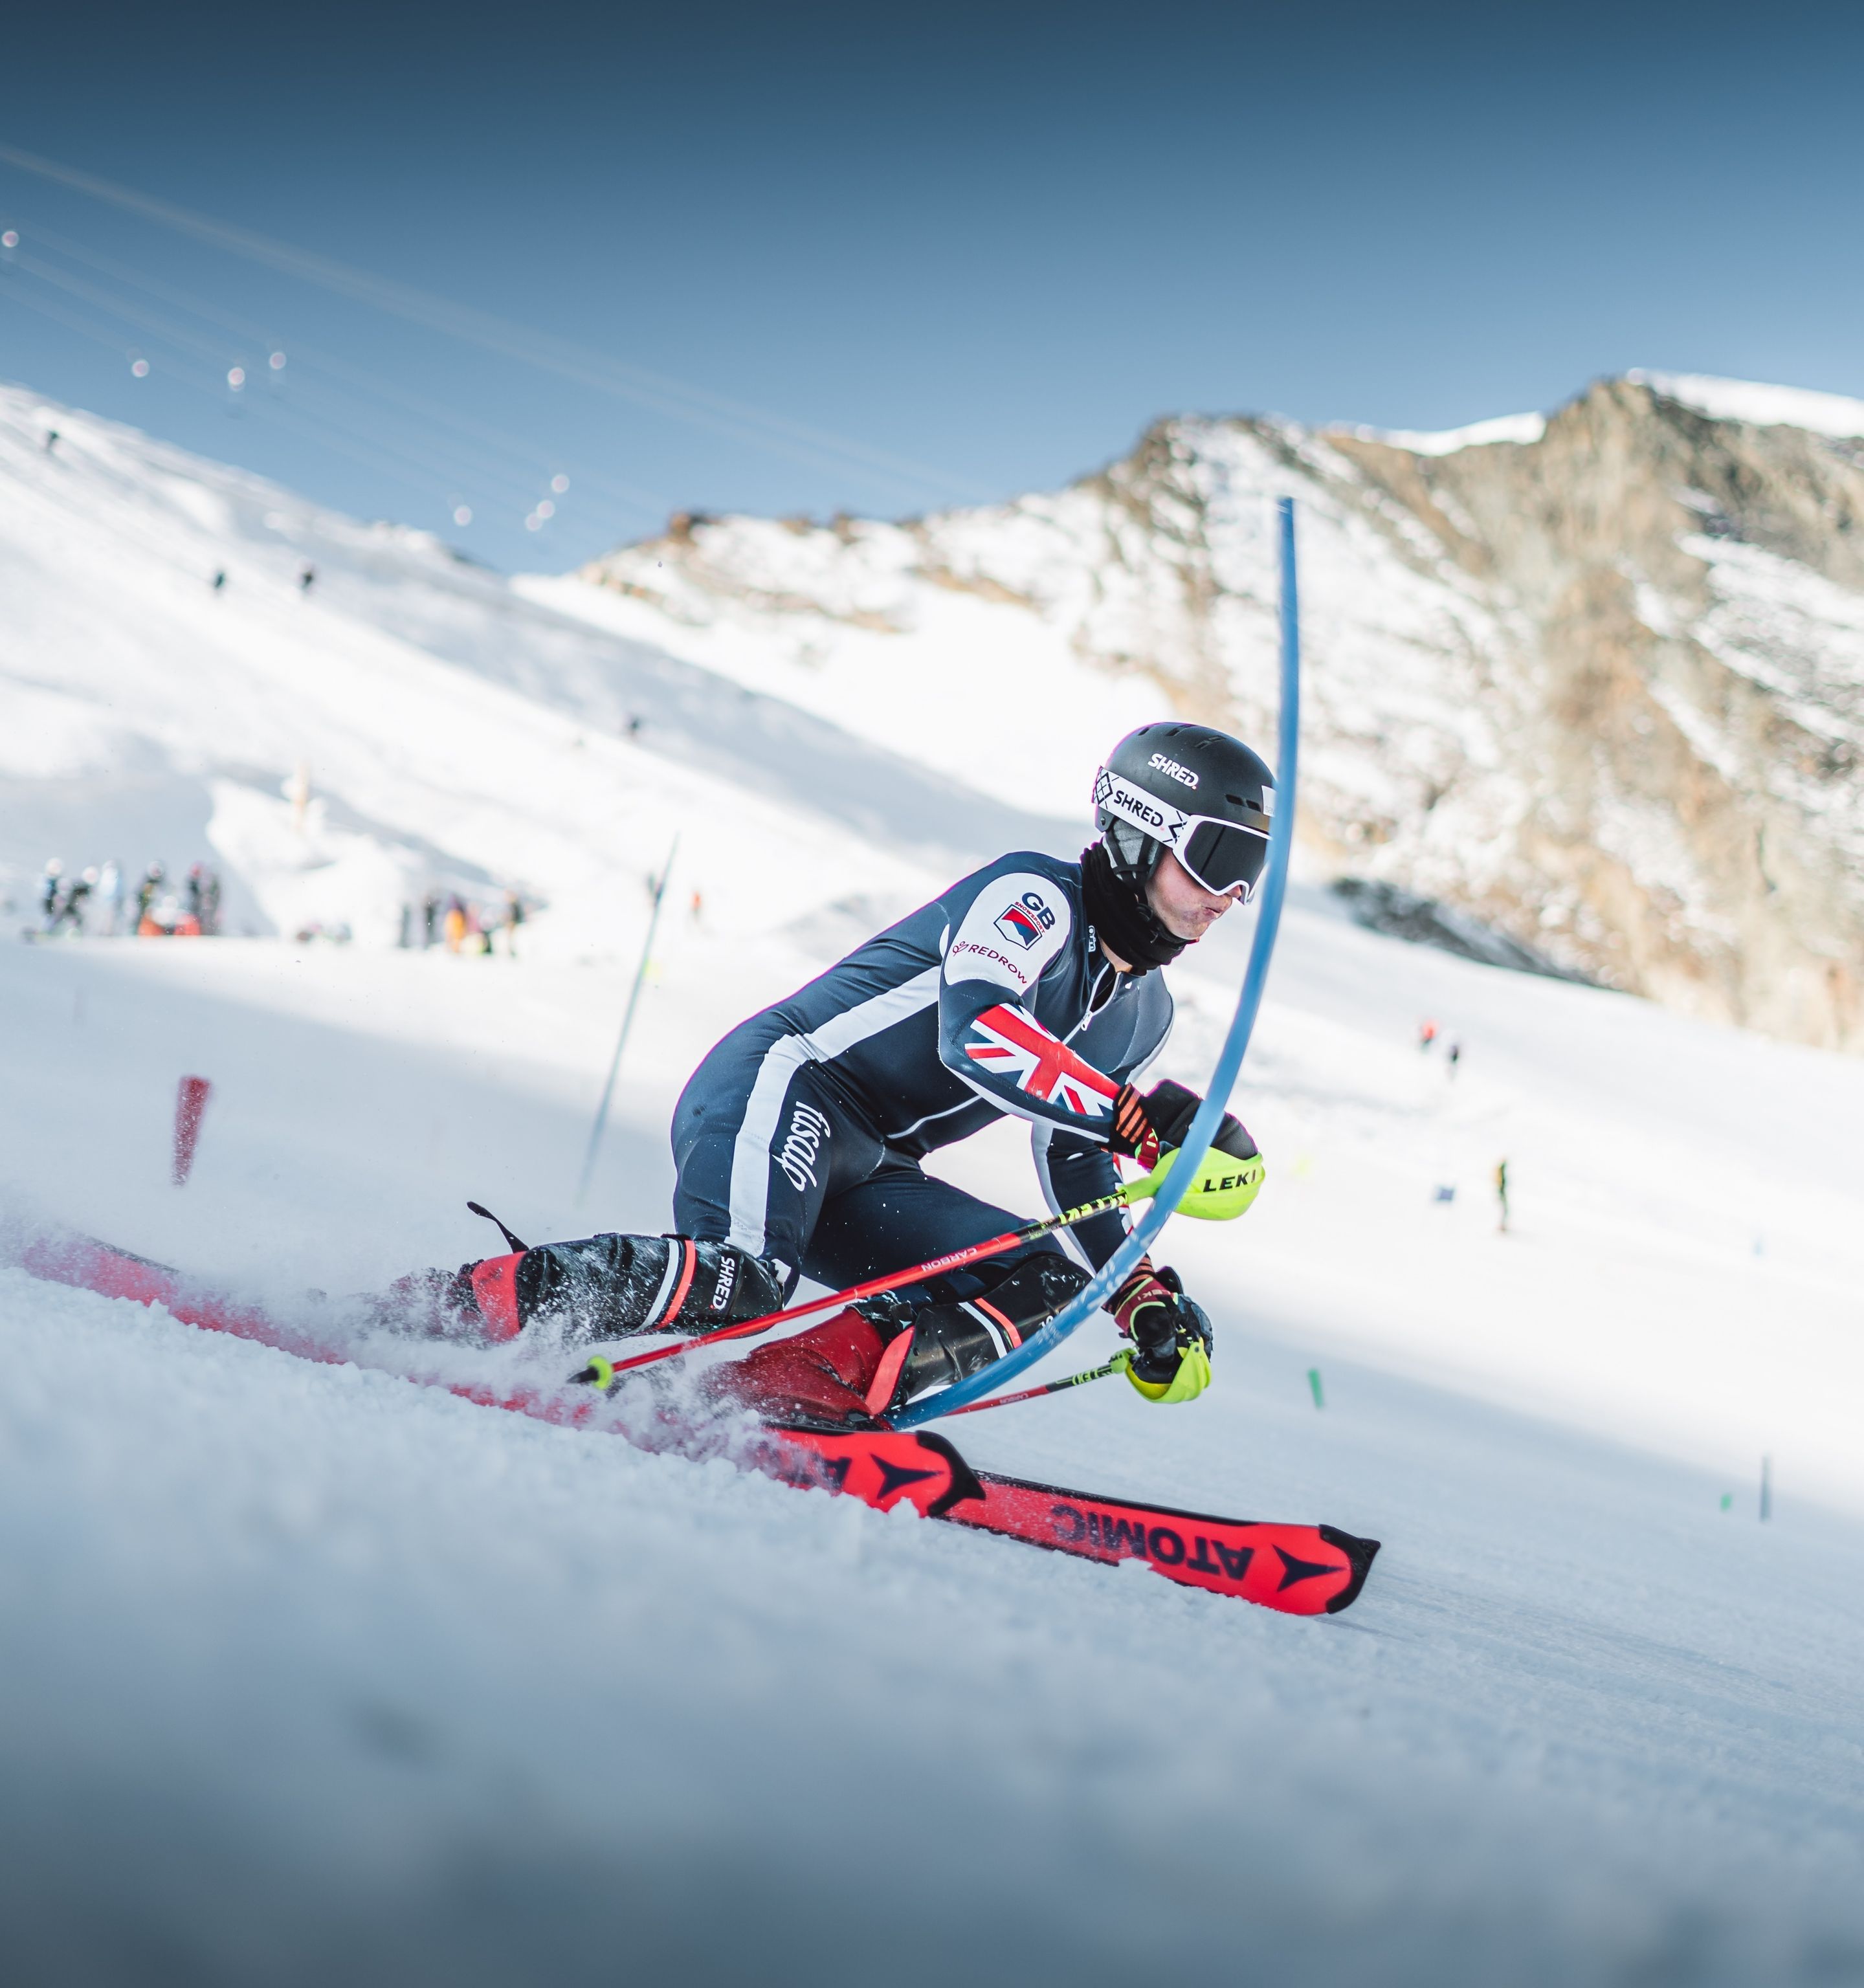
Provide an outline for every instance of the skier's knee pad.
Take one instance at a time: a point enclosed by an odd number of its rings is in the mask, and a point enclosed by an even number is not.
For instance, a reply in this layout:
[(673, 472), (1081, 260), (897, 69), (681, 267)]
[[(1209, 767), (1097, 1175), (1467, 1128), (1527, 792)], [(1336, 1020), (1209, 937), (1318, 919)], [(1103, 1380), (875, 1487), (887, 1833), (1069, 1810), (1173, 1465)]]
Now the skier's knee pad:
[(874, 1322), (889, 1337), (874, 1384), (891, 1378), (884, 1406), (895, 1408), (932, 1388), (969, 1377), (1007, 1354), (1090, 1281), (1091, 1273), (1058, 1253), (1042, 1251), (1024, 1258), (980, 1294), (960, 1301), (912, 1307), (902, 1317), (901, 1307)]
[(516, 1266), (516, 1297), (520, 1318), (560, 1320), (578, 1337), (597, 1339), (651, 1331), (702, 1334), (777, 1310), (782, 1303), (782, 1275), (773, 1263), (726, 1242), (682, 1237), (607, 1234), (576, 1241), (544, 1245), (526, 1252)]

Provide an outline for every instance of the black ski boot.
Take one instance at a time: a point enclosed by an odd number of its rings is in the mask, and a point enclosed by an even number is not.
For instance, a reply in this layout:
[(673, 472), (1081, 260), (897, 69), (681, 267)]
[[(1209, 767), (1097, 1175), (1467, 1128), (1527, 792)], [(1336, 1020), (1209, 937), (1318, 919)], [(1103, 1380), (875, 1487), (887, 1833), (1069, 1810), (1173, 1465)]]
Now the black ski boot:
[(391, 1288), (384, 1321), (443, 1336), (499, 1342), (511, 1340), (536, 1320), (561, 1326), (571, 1340), (600, 1341), (651, 1331), (702, 1334), (780, 1309), (784, 1280), (776, 1265), (725, 1242), (616, 1233), (540, 1246), (463, 1266), (454, 1273), (430, 1270), (403, 1279)]

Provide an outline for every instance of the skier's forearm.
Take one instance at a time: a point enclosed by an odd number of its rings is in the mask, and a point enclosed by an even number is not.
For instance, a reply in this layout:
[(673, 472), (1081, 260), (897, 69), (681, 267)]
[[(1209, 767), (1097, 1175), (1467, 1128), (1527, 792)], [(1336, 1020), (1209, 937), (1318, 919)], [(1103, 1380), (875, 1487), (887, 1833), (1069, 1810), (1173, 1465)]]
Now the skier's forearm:
[(940, 1001), (939, 1057), (942, 1065), (1001, 1110), (1104, 1144), (1109, 1136), (1120, 1086), (1116, 1080), (1076, 1053), (1042, 1024), (1029, 1009), (976, 982), (943, 990)]

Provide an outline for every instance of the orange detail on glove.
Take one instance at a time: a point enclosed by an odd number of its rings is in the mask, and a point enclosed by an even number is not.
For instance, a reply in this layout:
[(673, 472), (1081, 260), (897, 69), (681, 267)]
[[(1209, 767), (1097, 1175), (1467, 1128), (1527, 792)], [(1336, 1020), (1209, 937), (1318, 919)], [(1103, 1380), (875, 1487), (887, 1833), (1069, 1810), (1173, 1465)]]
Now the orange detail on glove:
[(1134, 1158), (1142, 1169), (1149, 1172), (1159, 1164), (1160, 1138), (1148, 1112), (1145, 1101), (1130, 1084), (1121, 1086), (1114, 1101), (1113, 1122), (1107, 1144), (1115, 1155)]

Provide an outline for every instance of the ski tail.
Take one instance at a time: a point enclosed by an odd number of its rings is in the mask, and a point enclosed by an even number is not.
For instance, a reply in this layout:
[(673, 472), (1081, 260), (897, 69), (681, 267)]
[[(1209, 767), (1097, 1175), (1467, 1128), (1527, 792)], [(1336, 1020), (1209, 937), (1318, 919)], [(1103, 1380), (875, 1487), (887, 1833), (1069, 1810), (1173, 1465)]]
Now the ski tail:
[(346, 1356), (255, 1307), (197, 1283), (171, 1268), (72, 1231), (56, 1231), (29, 1236), (6, 1253), (31, 1275), (39, 1279), (148, 1306), (160, 1305), (181, 1324), (250, 1340), (297, 1357), (326, 1364), (342, 1364)]

